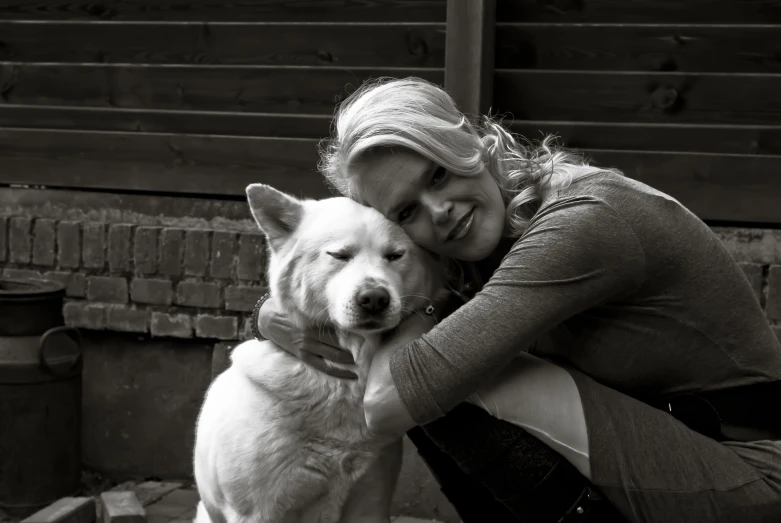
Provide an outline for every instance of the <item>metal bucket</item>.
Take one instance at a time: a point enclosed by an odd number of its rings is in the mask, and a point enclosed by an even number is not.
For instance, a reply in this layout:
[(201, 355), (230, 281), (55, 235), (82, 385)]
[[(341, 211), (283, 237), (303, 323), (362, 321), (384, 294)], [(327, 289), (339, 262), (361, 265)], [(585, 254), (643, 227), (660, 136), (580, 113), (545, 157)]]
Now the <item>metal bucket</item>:
[(81, 460), (81, 432), (82, 362), (81, 339), (77, 329), (65, 326), (62, 313), (65, 293), (64, 286), (57, 282), (45, 280), (0, 278), (0, 510), (14, 516), (24, 517), (60, 498), (76, 494), (80, 490)]

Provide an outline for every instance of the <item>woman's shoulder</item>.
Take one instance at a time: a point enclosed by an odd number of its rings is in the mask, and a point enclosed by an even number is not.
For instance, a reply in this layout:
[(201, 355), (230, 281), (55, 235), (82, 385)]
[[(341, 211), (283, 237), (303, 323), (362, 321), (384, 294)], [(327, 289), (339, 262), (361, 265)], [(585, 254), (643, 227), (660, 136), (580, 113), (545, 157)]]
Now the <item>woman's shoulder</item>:
[[(587, 186), (578, 182), (577, 189), (560, 190), (545, 202), (532, 218), (523, 234), (514, 243), (509, 252), (517, 254), (534, 252), (549, 260), (560, 259), (575, 265), (591, 266), (603, 263), (614, 267), (618, 262), (644, 265), (644, 250), (631, 223), (620, 206), (615, 205), (609, 191), (595, 190), (592, 183)], [(588, 178), (595, 180), (599, 177), (595, 175)]]
[(554, 214), (557, 218), (573, 222), (601, 220), (607, 214), (614, 214), (622, 218), (634, 230), (649, 227), (662, 227), (671, 233), (675, 232), (676, 227), (683, 226), (698, 219), (677, 200), (671, 196), (640, 181), (626, 176), (619, 172), (608, 170), (600, 170), (575, 178), (569, 183), (555, 190), (543, 203), (534, 219), (549, 218)]
[(582, 198), (585, 202), (590, 199), (597, 199), (615, 207), (620, 203), (629, 202), (634, 206), (656, 205), (660, 202), (681, 206), (680, 202), (671, 196), (638, 180), (631, 178), (616, 170), (599, 170), (572, 178), (570, 182), (558, 188), (545, 203), (552, 203), (562, 199)]
[(576, 227), (580, 224), (590, 228), (596, 233), (598, 226), (609, 216), (614, 218), (616, 214), (623, 219), (622, 213), (617, 210), (615, 204), (626, 198), (626, 193), (639, 190), (626, 182), (622, 175), (607, 171), (595, 171), (575, 178), (565, 185), (555, 189), (544, 199), (540, 207), (531, 220), (527, 232), (532, 230), (542, 222), (563, 221), (567, 223), (568, 227)]

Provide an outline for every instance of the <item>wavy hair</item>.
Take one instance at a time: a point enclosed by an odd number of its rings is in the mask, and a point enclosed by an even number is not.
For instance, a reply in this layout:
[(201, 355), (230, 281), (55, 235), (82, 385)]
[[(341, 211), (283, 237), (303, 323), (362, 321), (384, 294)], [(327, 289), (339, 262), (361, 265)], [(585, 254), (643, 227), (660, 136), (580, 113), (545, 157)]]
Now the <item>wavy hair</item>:
[(354, 199), (359, 198), (350, 174), (350, 167), (358, 163), (365, 153), (375, 148), (408, 148), (460, 176), (475, 176), (485, 167), (500, 187), (506, 210), (504, 235), (518, 238), (525, 231), (530, 220), (541, 205), (541, 186), (550, 180), (558, 186), (566, 186), (576, 176), (605, 169), (590, 166), (583, 156), (556, 145), (555, 135), (548, 135), (536, 144), (507, 131), (497, 117), (483, 116), (474, 124), (459, 110), (450, 95), (438, 85), (416, 77), (399, 79), (383, 77), (365, 82), (338, 106), (332, 123), (331, 137), (319, 143), (320, 160), (319, 168), (331, 187), (341, 194)]

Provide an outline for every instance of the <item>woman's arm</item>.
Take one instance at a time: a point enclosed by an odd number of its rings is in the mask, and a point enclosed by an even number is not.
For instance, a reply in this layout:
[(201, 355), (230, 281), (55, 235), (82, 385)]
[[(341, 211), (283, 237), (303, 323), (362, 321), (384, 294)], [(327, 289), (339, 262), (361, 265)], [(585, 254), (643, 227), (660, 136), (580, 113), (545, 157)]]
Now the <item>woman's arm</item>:
[(413, 425), (423, 425), (435, 420), (463, 401), (523, 350), (552, 328), (579, 312), (628, 295), (639, 287), (645, 276), (645, 259), (642, 247), (626, 221), (606, 203), (592, 197), (575, 197), (556, 202), (539, 212), (522, 238), (518, 241), (481, 292), (429, 332), (382, 355), (370, 377), (366, 414), (373, 431), (399, 433)]
[(438, 319), (444, 319), (464, 304), (463, 300), (455, 294), (450, 294), (436, 304), (434, 316), (418, 313), (406, 319), (392, 335), (384, 340), (374, 357), (370, 367), (364, 399), (364, 405), (366, 420), (370, 432), (400, 437), (408, 430), (416, 425), (403, 402), (395, 385), (390, 370), (390, 358), (396, 350), (416, 340), (436, 326)]
[(373, 433), (400, 437), (408, 430), (416, 425), (400, 397), (390, 372), (390, 360), (393, 353), (401, 347), (417, 339), (435, 326), (435, 321), (431, 316), (416, 314), (405, 320), (392, 337), (387, 340), (374, 356), (370, 367), (364, 399), (365, 416), (369, 431)]
[(328, 365), (327, 360), (343, 364), (354, 364), (352, 356), (349, 352), (339, 347), (336, 334), (330, 330), (321, 328), (300, 330), (278, 306), (275, 299), (272, 297), (263, 303), (258, 313), (258, 329), (261, 335), (265, 338), (312, 367), (331, 376), (344, 379), (356, 379), (357, 375), (353, 372)]

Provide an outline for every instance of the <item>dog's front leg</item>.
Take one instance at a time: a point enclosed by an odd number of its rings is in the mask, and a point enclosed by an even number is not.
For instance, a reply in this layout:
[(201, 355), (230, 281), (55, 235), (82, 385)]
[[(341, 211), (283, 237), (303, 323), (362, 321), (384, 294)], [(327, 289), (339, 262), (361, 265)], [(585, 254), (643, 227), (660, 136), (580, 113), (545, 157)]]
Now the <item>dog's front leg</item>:
[(342, 513), (341, 523), (390, 523), (390, 508), (402, 464), (402, 441), (400, 440), (389, 445), (382, 450), (376, 462), (371, 465), (367, 471), (356, 483), (350, 492)]

